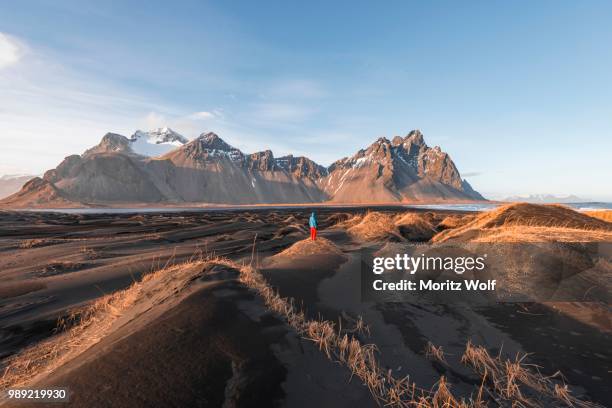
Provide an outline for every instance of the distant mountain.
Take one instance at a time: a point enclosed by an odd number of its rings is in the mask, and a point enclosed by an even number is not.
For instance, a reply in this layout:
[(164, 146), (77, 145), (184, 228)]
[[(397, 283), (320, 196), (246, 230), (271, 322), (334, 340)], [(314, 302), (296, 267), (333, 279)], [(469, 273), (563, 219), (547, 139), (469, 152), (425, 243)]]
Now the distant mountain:
[(30, 175), (5, 175), (0, 177), (0, 199), (6, 197), (19, 191), (24, 184), (36, 176)]
[(439, 200), (485, 200), (480, 194), (473, 190), (467, 181), (461, 179), (459, 172), (449, 155), (437, 147), (431, 148), (426, 144), (420, 131), (416, 130), (411, 132), (404, 138), (397, 136), (391, 141), (385, 138), (380, 138), (367, 148), (360, 150), (350, 158), (344, 158), (332, 164), (329, 169), (329, 176), (322, 186), (333, 202), (381, 202)]
[(150, 132), (137, 131), (131, 138), (112, 133), (106, 134), (99, 144), (79, 155), (68, 156), (58, 166), (26, 184), (22, 190), (0, 202), (4, 205), (16, 207), (36, 206), (103, 205), (139, 203), (206, 203), (231, 204), (337, 202), (355, 203), (468, 200), (484, 200), (460, 175), (451, 158), (438, 147), (428, 148), (420, 131), (413, 131), (404, 138), (396, 137), (391, 141), (382, 138), (348, 158), (341, 159), (326, 168), (305, 157), (290, 155), (276, 158), (270, 150), (246, 154), (228, 144), (214, 133), (206, 133), (190, 141), (170, 129), (165, 128)]
[(574, 203), (587, 202), (591, 201), (591, 200), (578, 197), (574, 195), (560, 196), (553, 195), (549, 194), (530, 194), (532, 195), (520, 196), (512, 196), (505, 198), (500, 201), (513, 202), (543, 203)]

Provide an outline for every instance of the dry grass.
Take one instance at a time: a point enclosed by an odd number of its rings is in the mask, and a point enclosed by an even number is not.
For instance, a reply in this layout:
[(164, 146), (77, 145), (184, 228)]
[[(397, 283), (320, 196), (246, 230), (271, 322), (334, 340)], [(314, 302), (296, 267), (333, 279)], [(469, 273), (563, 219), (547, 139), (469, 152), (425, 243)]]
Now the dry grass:
[(612, 224), (589, 216), (560, 205), (542, 205), (518, 203), (501, 207), (495, 210), (481, 214), (469, 222), (456, 228), (443, 231), (435, 236), (431, 241), (436, 242), (442, 242), (452, 239), (456, 239), (480, 242), (538, 242), (554, 240), (559, 241), (579, 242), (592, 241), (607, 241), (612, 240)]
[(436, 346), (432, 343), (429, 340), (425, 348), (425, 352), (426, 358), (430, 359), (431, 360), (446, 364), (446, 362), (444, 352), (442, 346)]
[(514, 226), (512, 227), (502, 227), (479, 232), (474, 238), (470, 239), (471, 242), (492, 243), (502, 242), (507, 243), (527, 243), (550, 242), (608, 242), (612, 241), (612, 232), (596, 230), (583, 230), (570, 228), (554, 227), (526, 227)]
[(48, 240), (44, 239), (30, 239), (26, 240), (22, 240), (19, 244), (19, 248), (22, 249), (28, 249), (47, 245), (49, 243)]
[(596, 211), (586, 211), (582, 213), (586, 215), (587, 215), (594, 218), (605, 221), (609, 223), (612, 223), (612, 210), (600, 210)]
[(460, 227), (473, 220), (475, 216), (469, 215), (450, 215), (441, 220), (437, 225), (437, 229), (441, 230), (452, 229)]
[(376, 358), (377, 348), (371, 344), (363, 344), (355, 333), (361, 331), (366, 332), (364, 323), (357, 323), (356, 328), (353, 333), (342, 331), (335, 323), (324, 320), (313, 320), (307, 319), (302, 311), (296, 309), (292, 300), (281, 297), (275, 290), (271, 288), (261, 274), (250, 265), (239, 265), (232, 261), (224, 260), (225, 264), (230, 267), (237, 268), (241, 271), (240, 281), (257, 292), (263, 299), (268, 308), (283, 317), (287, 322), (298, 334), (311, 341), (331, 360), (338, 362), (348, 368), (354, 376), (358, 378), (367, 386), (376, 402), (384, 406), (399, 407), (420, 407), (424, 408), (433, 407), (482, 407), (481, 402), (458, 400), (452, 395), (445, 379), (441, 378), (437, 385), (431, 390), (425, 390), (418, 387), (409, 380), (408, 376), (401, 378), (395, 378), (390, 370), (384, 370)]
[(202, 273), (206, 264), (213, 261), (198, 260), (163, 268), (155, 272), (147, 274), (139, 281), (135, 282), (128, 288), (104, 296), (87, 306), (74, 311), (66, 318), (58, 321), (57, 335), (25, 349), (2, 362), (3, 375), (0, 379), (0, 389), (26, 386), (42, 376), (48, 375), (66, 362), (71, 360), (97, 343), (112, 331), (113, 327), (122, 319), (132, 318), (149, 309), (152, 304), (158, 304), (174, 296), (198, 275)]
[(563, 403), (570, 407), (591, 408), (598, 407), (600, 405), (580, 400), (570, 395), (567, 385), (558, 383), (562, 380), (562, 374), (558, 372), (551, 376), (546, 377), (539, 373), (536, 366), (524, 363), (526, 356), (517, 355), (514, 360), (503, 359), (500, 354), (493, 358), (483, 346), (474, 346), (469, 340), (461, 360), (465, 364), (470, 366), (483, 377), (494, 392), (497, 397), (514, 404), (520, 404), (520, 406), (533, 407), (548, 405), (545, 401), (536, 400), (534, 396), (547, 397), (549, 401), (555, 401)]
[(407, 213), (396, 216), (394, 220), (394, 224), (399, 230), (402, 236), (411, 240), (429, 240), (435, 235), (436, 231), (433, 221), (434, 221), (434, 217), (432, 213), (421, 213), (407, 212)]
[(354, 225), (347, 228), (347, 231), (352, 235), (358, 238), (366, 241), (383, 239), (391, 235), (403, 239), (399, 233), (395, 223), (395, 218), (391, 215), (384, 213), (371, 211), (366, 213), (360, 221)]
[(313, 241), (309, 239), (302, 240), (295, 243), (291, 246), (283, 251), (273, 256), (272, 258), (290, 258), (314, 255), (334, 255), (344, 257), (343, 253), (334, 243), (327, 239), (322, 237), (317, 237), (317, 239)]
[[(22, 351), (2, 362), (4, 373), (0, 381), (0, 389), (26, 386), (47, 375), (93, 346), (119, 326), (147, 312), (153, 306), (173, 299), (196, 278), (204, 273), (208, 267), (215, 264), (224, 265), (239, 270), (241, 282), (258, 293), (268, 308), (283, 318), (297, 333), (315, 344), (329, 359), (345, 366), (368, 387), (373, 397), (380, 405), (396, 407), (482, 407), (487, 405), (482, 398), (485, 379), (499, 397), (514, 403), (528, 405), (532, 403), (522, 392), (524, 387), (547, 395), (571, 406), (589, 408), (597, 406), (572, 397), (566, 386), (526, 368), (522, 357), (510, 362), (491, 357), (485, 349), (468, 343), (462, 361), (470, 365), (483, 376), (483, 382), (475, 398), (466, 401), (455, 398), (448, 383), (443, 376), (430, 391), (420, 388), (407, 377), (399, 378), (394, 377), (391, 370), (384, 370), (377, 358), (378, 351), (375, 345), (362, 343), (360, 336), (370, 331), (361, 318), (357, 319), (353, 328), (343, 331), (341, 327), (330, 321), (307, 319), (303, 311), (296, 308), (293, 301), (282, 297), (270, 287), (264, 277), (250, 265), (241, 265), (227, 259), (207, 258), (162, 268), (145, 276), (128, 288), (100, 298), (89, 306), (74, 312), (70, 317), (59, 322), (57, 335)], [(445, 359), (442, 347), (430, 346), (431, 355), (440, 360)]]
[(362, 221), (365, 215), (363, 214), (357, 214), (352, 216), (351, 216), (346, 219), (338, 220), (338, 221), (335, 225), (335, 227), (343, 228), (348, 230), (350, 228), (357, 225), (358, 224)]

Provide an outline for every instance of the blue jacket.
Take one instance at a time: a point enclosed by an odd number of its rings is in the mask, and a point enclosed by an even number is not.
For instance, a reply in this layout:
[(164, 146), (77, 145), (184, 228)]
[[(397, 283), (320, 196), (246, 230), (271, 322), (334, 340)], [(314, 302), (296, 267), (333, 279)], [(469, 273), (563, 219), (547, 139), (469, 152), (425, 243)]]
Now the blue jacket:
[(316, 216), (314, 212), (312, 212), (310, 217), (309, 220), (309, 226), (312, 228), (317, 228), (317, 225)]

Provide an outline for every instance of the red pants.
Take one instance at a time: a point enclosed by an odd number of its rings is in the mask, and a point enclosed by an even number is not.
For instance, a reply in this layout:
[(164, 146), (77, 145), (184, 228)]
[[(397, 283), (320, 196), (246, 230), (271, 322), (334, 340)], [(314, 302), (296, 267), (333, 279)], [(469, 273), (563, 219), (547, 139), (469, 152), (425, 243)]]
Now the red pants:
[(312, 227), (310, 227), (310, 232), (311, 240), (316, 240), (317, 230), (316, 228)]

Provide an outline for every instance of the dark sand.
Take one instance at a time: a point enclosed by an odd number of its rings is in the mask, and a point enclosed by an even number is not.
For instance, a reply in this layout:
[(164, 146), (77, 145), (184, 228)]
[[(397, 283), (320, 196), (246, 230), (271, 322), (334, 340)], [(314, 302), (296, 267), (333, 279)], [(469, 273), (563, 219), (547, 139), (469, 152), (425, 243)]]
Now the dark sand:
[[(347, 325), (360, 315), (371, 328), (371, 335), (363, 340), (378, 345), (381, 363), (398, 377), (409, 375), (421, 388), (430, 388), (442, 374), (447, 377), (456, 396), (471, 396), (480, 378), (459, 361), (468, 338), (495, 353), (503, 346), (502, 353), (512, 358), (518, 352), (533, 353), (528, 361), (540, 365), (544, 375), (561, 369), (576, 396), (612, 406), (612, 339), (610, 334), (539, 305), (511, 305), (477, 308), (399, 303), (360, 302), (359, 248), (365, 245), (383, 246), (385, 242), (360, 242), (333, 225), (364, 209), (322, 209), (318, 210), (321, 237), (331, 240), (344, 254), (347, 260), (327, 262), (326, 254), (292, 258), (277, 265), (266, 260), (307, 236), (307, 217), (311, 211), (301, 209), (95, 215), (0, 212), (0, 356), (5, 357), (54, 334), (55, 321), (71, 309), (130, 284), (148, 272), (166, 264), (184, 261), (199, 253), (221, 255), (236, 260), (251, 260), (256, 241), (255, 261), (266, 278), (284, 296), (293, 297), (311, 317), (320, 317)], [(225, 271), (194, 283), (187, 296), (149, 323), (129, 325), (107, 337), (39, 385), (68, 385), (73, 394), (71, 406), (221, 406), (224, 401), (231, 406), (376, 406), (368, 391), (347, 369), (330, 361), (309, 341), (302, 339), (277, 317), (266, 310), (259, 298), (235, 280), (236, 271)], [(423, 350), (428, 340), (445, 348), (448, 366), (425, 359)]]

